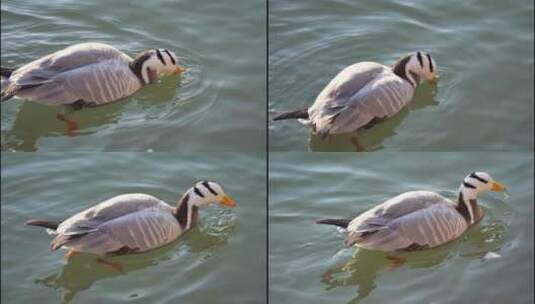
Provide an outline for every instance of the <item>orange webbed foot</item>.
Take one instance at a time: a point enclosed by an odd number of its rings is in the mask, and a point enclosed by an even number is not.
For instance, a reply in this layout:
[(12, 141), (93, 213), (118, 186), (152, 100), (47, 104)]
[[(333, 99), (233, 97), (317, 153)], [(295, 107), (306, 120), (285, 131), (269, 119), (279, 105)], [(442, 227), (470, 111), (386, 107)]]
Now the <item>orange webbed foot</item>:
[(396, 268), (401, 266), (406, 262), (406, 258), (401, 256), (390, 256), (390, 255), (385, 258), (388, 260), (388, 265), (390, 269)]
[(58, 113), (57, 115), (57, 119), (58, 119), (65, 122), (67, 125), (67, 130), (66, 132), (68, 136), (73, 136), (77, 135), (74, 132), (78, 130), (78, 126), (76, 122), (75, 121), (68, 118), (63, 114), (62, 113)]
[(119, 272), (123, 272), (123, 269), (121, 264), (120, 263), (111, 261), (104, 258), (99, 257), (98, 259), (97, 257), (97, 262), (110, 266), (114, 271)]

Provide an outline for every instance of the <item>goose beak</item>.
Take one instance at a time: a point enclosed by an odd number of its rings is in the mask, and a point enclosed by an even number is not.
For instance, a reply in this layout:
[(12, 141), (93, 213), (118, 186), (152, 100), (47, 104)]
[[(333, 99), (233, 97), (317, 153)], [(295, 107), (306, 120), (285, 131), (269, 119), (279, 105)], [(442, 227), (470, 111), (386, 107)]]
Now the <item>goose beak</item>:
[(234, 208), (236, 205), (236, 203), (229, 197), (225, 195), (221, 200), (219, 203), (227, 207)]
[(432, 84), (437, 84), (437, 83), (439, 79), (439, 75), (436, 75), (428, 81)]
[(175, 69), (172, 73), (173, 75), (177, 75), (185, 71), (185, 68), (177, 65), (175, 68)]
[(505, 191), (505, 186), (497, 182), (492, 182), (490, 190), (492, 191), (501, 192)]

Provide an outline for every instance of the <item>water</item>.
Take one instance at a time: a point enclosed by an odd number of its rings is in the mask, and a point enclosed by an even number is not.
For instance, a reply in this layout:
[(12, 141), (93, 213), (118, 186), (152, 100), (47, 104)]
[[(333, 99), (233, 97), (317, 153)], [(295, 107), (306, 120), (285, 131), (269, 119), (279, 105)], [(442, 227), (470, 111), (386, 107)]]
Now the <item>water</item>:
[[(265, 155), (261, 153), (253, 154), (207, 153), (203, 154), (131, 153), (42, 153), (2, 153), (1, 208), (1, 242), (2, 276), (1, 303), (242, 303), (265, 303), (266, 229)], [(213, 206), (200, 211), (201, 222), (199, 226), (169, 245), (147, 253), (113, 258), (123, 265), (124, 273), (119, 273), (97, 262), (92, 255), (78, 255), (65, 264), (62, 250), (51, 252), (49, 248), (50, 237), (44, 230), (23, 225), (30, 218), (61, 218), (73, 214), (114, 195), (130, 192), (147, 192), (172, 204), (198, 179), (215, 180), (222, 184), (226, 193), (236, 201), (238, 207), (231, 209)]]
[[(370, 130), (359, 133), (359, 140), (368, 150), (441, 151), (522, 151), (533, 150), (533, 86), (534, 78), (533, 1), (431, 1), (423, 0), (401, 1), (286, 1), (274, 0), (270, 2), (269, 17), (269, 117), (284, 110), (303, 108), (312, 104), (319, 93), (340, 70), (353, 63), (370, 60), (390, 65), (400, 56), (413, 50), (427, 50), (432, 54), (438, 65), (438, 71), (441, 77), (436, 88), (425, 83), (417, 89), (412, 104), (398, 115)], [(307, 128), (294, 121), (280, 121), (269, 124), (270, 151), (338, 151), (355, 149), (347, 135), (334, 136), (330, 143), (310, 136)]]
[(1, 142), (2, 151), (63, 151), (67, 150), (98, 151), (265, 151), (265, 80), (266, 74), (265, 1), (234, 0), (222, 2), (204, 3), (191, 0), (178, 2), (165, 0), (149, 1), (84, 1), (58, 0), (53, 1), (7, 0), (1, 3), (1, 66), (18, 66), (75, 43), (97, 41), (110, 44), (132, 56), (148, 48), (167, 48), (174, 51), (188, 70), (183, 76), (164, 79), (155, 84), (120, 102), (92, 109), (83, 109), (72, 114), (72, 118), (78, 122), (80, 129), (75, 137), (67, 136), (64, 123), (56, 119), (56, 114), (62, 111), (62, 107), (51, 107), (18, 100), (2, 103)]
[[(310, 153), (274, 153), (270, 155), (269, 233), (270, 303), (436, 303), (532, 303), (534, 299), (533, 285), (534, 281), (533, 204), (533, 154), (527, 153), (479, 153), (385, 153), (362, 154), (358, 157), (347, 154)], [(407, 262), (400, 267), (390, 268), (384, 253), (343, 247), (344, 235), (333, 226), (317, 225), (314, 221), (324, 218), (351, 218), (377, 204), (402, 192), (426, 189), (454, 198), (458, 187), (464, 176), (475, 170), (485, 170), (507, 187), (511, 197), (505, 200), (500, 193), (484, 193), (478, 201), (486, 213), (484, 219), (459, 239), (444, 246), (433, 249), (405, 254)], [(500, 254), (500, 258), (484, 258), (489, 252)]]

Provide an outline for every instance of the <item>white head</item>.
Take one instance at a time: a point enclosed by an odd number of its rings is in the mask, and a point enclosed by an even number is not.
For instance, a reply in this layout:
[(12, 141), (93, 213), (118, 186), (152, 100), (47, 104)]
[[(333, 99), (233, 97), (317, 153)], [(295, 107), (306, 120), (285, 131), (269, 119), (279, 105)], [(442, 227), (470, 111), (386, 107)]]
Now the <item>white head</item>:
[(472, 200), (476, 200), (479, 193), (489, 191), (494, 191), (501, 192), (505, 191), (505, 187), (501, 184), (495, 181), (494, 180), (489, 173), (483, 172), (473, 172), (465, 177), (459, 188), (459, 192), (460, 198), (462, 194), (462, 202), (466, 204), (472, 222), (473, 222), (474, 216), (472, 208), (470, 202)]
[(184, 194), (178, 203), (176, 210), (176, 214), (177, 218), (181, 218), (186, 224), (185, 228), (189, 230), (196, 221), (197, 213), (197, 209), (205, 207), (210, 205), (216, 203), (232, 208), (236, 206), (235, 202), (225, 194), (222, 188), (218, 183), (207, 181), (199, 181)]
[(174, 53), (165, 49), (152, 49), (143, 52), (136, 57), (130, 65), (131, 68), (136, 75), (142, 80), (145, 85), (153, 82), (158, 78), (162, 76), (173, 75), (177, 75), (184, 71), (184, 68), (178, 65), (178, 59)]
[(435, 62), (429, 53), (419, 51), (417, 52), (410, 53), (400, 59), (394, 64), (393, 69), (394, 73), (406, 80), (410, 82), (414, 88), (424, 80), (432, 81), (436, 80), (437, 76), (437, 66)]
[(231, 208), (236, 206), (235, 202), (227, 196), (224, 192), (222, 187), (218, 183), (209, 181), (199, 181), (185, 193), (189, 195), (189, 204), (196, 206), (200, 208), (208, 206), (215, 203), (218, 203), (227, 207), (231, 207)]

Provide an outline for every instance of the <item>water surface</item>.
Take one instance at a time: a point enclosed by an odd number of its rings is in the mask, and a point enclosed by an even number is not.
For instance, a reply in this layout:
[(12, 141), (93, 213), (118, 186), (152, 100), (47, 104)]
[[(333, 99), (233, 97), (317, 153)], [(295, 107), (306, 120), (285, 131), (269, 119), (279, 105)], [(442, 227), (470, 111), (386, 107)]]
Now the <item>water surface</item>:
[(241, 0), (209, 3), (188, 0), (184, 1), (107, 1), (97, 0), (81, 1), (57, 0), (44, 2), (32, 0), (6, 0), (1, 3), (1, 65), (16, 67), (75, 43), (97, 41), (112, 45), (132, 56), (148, 48), (166, 48), (174, 51), (188, 71), (180, 77), (168, 77), (117, 103), (72, 113), (71, 117), (78, 122), (80, 129), (75, 137), (67, 136), (64, 123), (56, 119), (56, 115), (63, 107), (51, 107), (15, 99), (2, 104), (1, 130), (2, 150), (42, 151), (126, 151), (265, 151), (265, 2)]
[[(361, 61), (374, 61), (390, 65), (400, 56), (415, 50), (428, 50), (437, 62), (440, 79), (437, 88), (424, 83), (417, 89), (411, 105), (392, 119), (370, 130), (359, 133), (359, 140), (368, 150), (441, 151), (476, 151), (480, 150), (507, 151), (533, 151), (534, 56), (533, 1), (431, 1), (423, 0), (401, 1), (346, 1), (290, 1), (274, 0), (270, 2), (269, 19), (269, 117), (284, 110), (304, 108), (312, 104), (319, 93), (337, 73), (350, 64)], [(330, 143), (309, 135), (308, 129), (295, 121), (280, 121), (269, 124), (270, 149), (278, 151), (340, 151), (355, 150), (347, 135), (334, 136)]]
[[(363, 157), (338, 153), (335, 159), (331, 153), (275, 153), (270, 156), (269, 233), (270, 303), (436, 303), (532, 303), (534, 299), (533, 186), (533, 156), (529, 153), (385, 153), (359, 154)], [(506, 185), (511, 196), (506, 200), (502, 194), (488, 193), (481, 195), (478, 201), (486, 213), (484, 219), (457, 240), (437, 248), (404, 254), (408, 261), (400, 267), (391, 267), (384, 253), (343, 247), (344, 235), (336, 227), (314, 224), (316, 220), (324, 218), (350, 218), (400, 193), (413, 190), (430, 190), (455, 199), (457, 189), (464, 176), (475, 170), (487, 171), (497, 180)], [(500, 254), (499, 258), (485, 259), (489, 252)]]
[[(91, 154), (85, 153), (2, 153), (1, 206), (1, 258), (2, 272), (1, 303), (265, 303), (266, 269), (265, 163), (263, 154), (226, 154), (106, 153)], [(200, 179), (214, 180), (222, 184), (226, 193), (236, 201), (238, 207), (231, 209), (215, 206), (200, 210), (200, 225), (167, 246), (145, 253), (112, 258), (123, 265), (123, 272), (118, 272), (96, 261), (95, 256), (87, 254), (73, 257), (67, 264), (63, 258), (64, 250), (51, 252), (49, 248), (50, 237), (43, 229), (23, 225), (30, 218), (43, 218), (60, 219), (83, 210), (103, 200), (122, 193), (141, 192), (156, 196), (173, 205), (194, 182)]]

